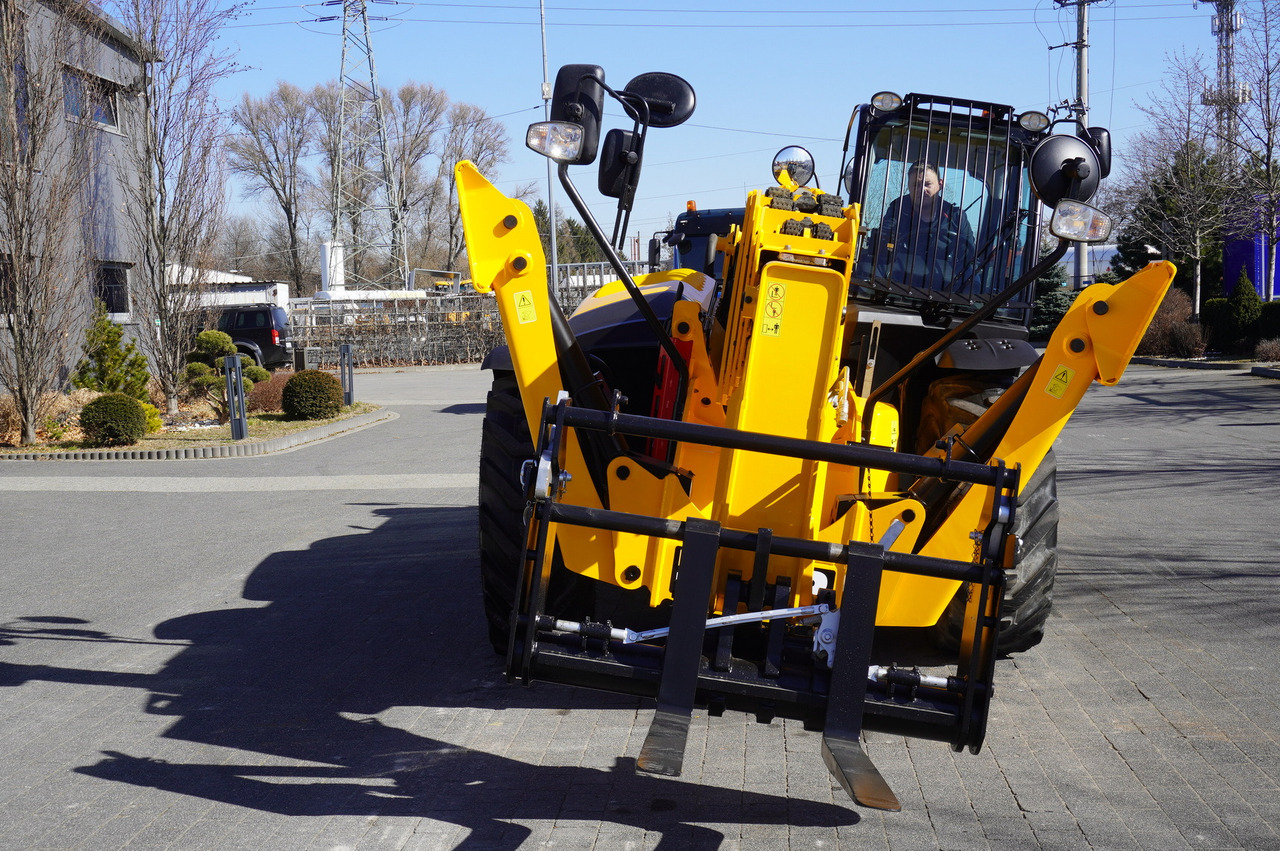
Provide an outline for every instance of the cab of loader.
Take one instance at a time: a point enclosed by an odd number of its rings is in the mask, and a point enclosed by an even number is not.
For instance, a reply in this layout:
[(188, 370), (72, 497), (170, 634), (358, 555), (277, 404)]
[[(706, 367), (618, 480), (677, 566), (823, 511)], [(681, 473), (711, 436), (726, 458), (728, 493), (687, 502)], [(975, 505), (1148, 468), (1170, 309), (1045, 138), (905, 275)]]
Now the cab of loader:
[[(1035, 290), (1034, 281), (1010, 297), (1005, 290), (1040, 260), (1042, 203), (1032, 186), (1031, 165), (1038, 146), (1050, 137), (1052, 124), (1047, 115), (992, 102), (927, 94), (880, 92), (853, 111), (846, 135), (839, 190), (860, 207), (858, 250), (851, 271), (847, 348), (842, 355), (863, 394), (885, 384), (917, 356), (997, 297), (1002, 304), (889, 390), (902, 415), (903, 445), (925, 452), (957, 422), (987, 406), (1038, 355), (1027, 339)], [(672, 267), (694, 269), (721, 277), (715, 242), (743, 220), (742, 208), (698, 210), (693, 204), (677, 218), (672, 231), (656, 235), (650, 257), (655, 258), (660, 240), (672, 246)], [(1107, 130), (1092, 127), (1072, 155), (1084, 153), (1099, 166), (1085, 181), (1089, 193), (1110, 170), (1110, 142)], [(916, 188), (921, 177), (928, 177), (937, 189), (936, 214), (930, 221), (916, 211), (921, 205)], [(813, 164), (806, 150), (793, 146), (778, 152), (777, 162)]]

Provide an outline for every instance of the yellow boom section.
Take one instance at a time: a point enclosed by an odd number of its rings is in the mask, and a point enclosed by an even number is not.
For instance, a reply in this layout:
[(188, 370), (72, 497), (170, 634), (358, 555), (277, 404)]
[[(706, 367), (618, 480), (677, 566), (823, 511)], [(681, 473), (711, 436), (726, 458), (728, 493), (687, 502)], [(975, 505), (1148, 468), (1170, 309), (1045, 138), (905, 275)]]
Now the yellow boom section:
[[(1020, 465), (1020, 483), (1028, 483), (1093, 381), (1112, 386), (1119, 380), (1172, 281), (1176, 268), (1168, 262), (1153, 263), (1120, 285), (1095, 284), (1082, 291), (1056, 329), (1039, 361), (1019, 380), (1029, 385), (1021, 406), (993, 454), (1010, 466)], [(958, 582), (886, 573), (882, 584), (878, 624), (898, 626), (927, 626), (936, 622), (959, 586)], [(985, 528), (989, 520), (990, 500), (985, 490), (970, 490), (920, 550), (923, 555), (967, 561), (974, 554), (970, 531)], [(968, 428), (979, 429), (984, 425), (981, 418)], [(995, 406), (985, 416), (997, 416)]]

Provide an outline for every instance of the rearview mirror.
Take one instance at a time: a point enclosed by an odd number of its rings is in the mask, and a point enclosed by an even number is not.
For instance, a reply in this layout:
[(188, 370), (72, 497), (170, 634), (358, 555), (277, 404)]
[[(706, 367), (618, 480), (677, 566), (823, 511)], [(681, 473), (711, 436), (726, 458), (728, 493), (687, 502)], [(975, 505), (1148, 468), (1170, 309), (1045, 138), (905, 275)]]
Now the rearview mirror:
[(646, 102), (649, 112), (647, 123), (653, 127), (673, 127), (683, 123), (694, 113), (696, 98), (692, 85), (679, 76), (663, 72), (648, 72), (633, 78), (625, 88), (623, 94), (637, 96)]
[(564, 65), (557, 74), (550, 111), (550, 121), (572, 123), (582, 127), (582, 137), (577, 158), (565, 161), (586, 165), (594, 162), (597, 152), (603, 105), (604, 90), (600, 84), (604, 82), (604, 72), (600, 66), (585, 64)]
[(1073, 136), (1055, 135), (1045, 139), (1037, 145), (1031, 156), (1029, 167), (1032, 189), (1045, 206), (1054, 207), (1065, 198), (1086, 203), (1097, 190), (1102, 174), (1102, 170), (1097, 152), (1083, 140)]
[(598, 182), (599, 193), (608, 197), (620, 198), (629, 210), (638, 179), (640, 167), (640, 156), (637, 149), (636, 134), (632, 131), (615, 128), (607, 133), (603, 144)]
[[(772, 165), (772, 172), (775, 179), (782, 185), (790, 191), (806, 185), (813, 177), (815, 173), (815, 162), (811, 153), (803, 147), (794, 145), (783, 148), (775, 154)], [(794, 185), (783, 183), (782, 175), (784, 170)]]

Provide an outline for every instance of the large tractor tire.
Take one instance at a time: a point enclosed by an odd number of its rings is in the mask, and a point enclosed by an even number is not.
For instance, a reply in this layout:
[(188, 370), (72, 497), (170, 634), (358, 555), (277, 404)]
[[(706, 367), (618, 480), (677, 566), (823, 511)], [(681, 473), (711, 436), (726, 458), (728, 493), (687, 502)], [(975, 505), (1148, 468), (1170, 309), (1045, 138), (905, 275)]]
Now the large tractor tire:
[[(497, 653), (506, 655), (512, 614), (519, 592), (526, 533), (524, 515), (526, 500), (520, 478), (524, 462), (534, 457), (535, 451), (515, 377), (512, 372), (495, 370), (482, 427), (479, 479), (479, 540), (481, 591), (490, 642)], [(591, 612), (592, 582), (559, 566), (556, 553), (557, 569), (553, 570), (546, 605), (547, 613), (576, 620)]]
[[(1041, 463), (1032, 479), (1021, 488), (1013, 530), (1020, 542), (1014, 568), (1007, 575), (997, 647), (1002, 655), (1023, 651), (1040, 644), (1052, 605), (1052, 594), (1057, 564), (1058, 502), (1056, 492), (1056, 457), (1051, 450)], [(960, 375), (935, 381), (922, 407), (921, 426), (918, 432), (917, 450), (923, 453), (955, 425), (971, 423), (995, 401), (1011, 381), (1011, 376), (1003, 380), (979, 375)], [(958, 648), (963, 627), (966, 596), (966, 585), (950, 603), (934, 629), (935, 643), (948, 650)]]
[(496, 652), (506, 654), (512, 612), (515, 604), (521, 568), (521, 555), (525, 547), (523, 513), (526, 502), (520, 482), (521, 465), (534, 456), (534, 450), (514, 374), (495, 370), (482, 427), (479, 479), (479, 542), (481, 590), (490, 641)]
[[(1056, 457), (1051, 450), (1020, 494), (1013, 529), (1019, 543), (1015, 566), (1007, 575), (996, 650), (1002, 655), (1024, 651), (1041, 643), (1052, 606), (1052, 597), (1057, 565), (1058, 502), (1056, 492)], [(963, 627), (968, 586), (962, 586), (933, 629), (936, 643), (947, 650), (959, 647)]]

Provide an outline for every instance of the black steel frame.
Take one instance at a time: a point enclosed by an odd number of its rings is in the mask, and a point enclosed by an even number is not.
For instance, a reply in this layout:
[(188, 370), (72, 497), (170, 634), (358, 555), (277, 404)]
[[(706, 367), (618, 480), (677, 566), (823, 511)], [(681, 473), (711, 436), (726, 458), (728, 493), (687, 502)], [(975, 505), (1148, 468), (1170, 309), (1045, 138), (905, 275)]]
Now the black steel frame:
[[(853, 541), (843, 545), (773, 535), (770, 529), (738, 530), (695, 517), (682, 521), (565, 504), (556, 492), (530, 495), (526, 534), (527, 545), (508, 653), (507, 676), (524, 681), (543, 680), (656, 698), (657, 710), (637, 764), (641, 770), (679, 775), (691, 712), (695, 705), (749, 711), (765, 722), (776, 715), (804, 720), (807, 726), (824, 730), (823, 755), (833, 774), (856, 800), (869, 806), (897, 809), (897, 801), (859, 746), (863, 728), (932, 739), (977, 752), (983, 741), (990, 698), (1008, 538), (1014, 522), (1018, 469), (899, 453), (866, 444), (837, 445), (583, 408), (544, 402), (535, 463), (551, 464), (550, 482), (559, 477), (567, 429), (685, 441), (939, 478), (993, 488), (992, 521), (975, 542), (976, 561), (969, 563), (889, 551), (879, 544)], [(670, 631), (663, 646), (618, 641), (609, 624), (585, 623), (577, 632), (564, 632), (545, 611), (553, 560), (549, 531), (554, 523), (680, 540), (682, 544), (672, 592)], [(769, 622), (765, 658), (745, 659), (731, 657), (733, 627), (706, 630), (716, 559), (721, 548), (755, 551), (758, 569), (774, 554), (842, 565), (846, 571), (834, 659), (815, 660), (809, 632), (788, 629), (780, 619)], [(955, 674), (942, 685), (916, 670), (892, 668), (873, 679), (868, 674), (881, 576), (884, 570), (971, 582), (970, 614)], [(762, 568), (724, 592), (756, 612), (787, 605), (786, 588), (765, 589)]]

